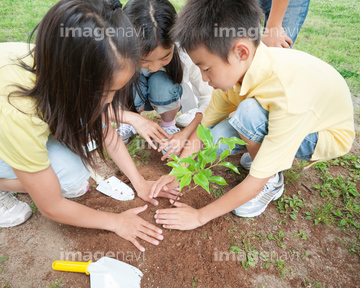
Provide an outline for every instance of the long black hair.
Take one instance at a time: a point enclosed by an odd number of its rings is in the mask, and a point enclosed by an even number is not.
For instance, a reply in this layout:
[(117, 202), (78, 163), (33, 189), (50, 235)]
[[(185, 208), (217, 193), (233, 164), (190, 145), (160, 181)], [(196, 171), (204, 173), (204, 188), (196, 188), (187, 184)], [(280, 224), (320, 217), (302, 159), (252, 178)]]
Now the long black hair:
[(131, 0), (124, 6), (124, 11), (127, 15), (134, 26), (140, 45), (140, 52), (141, 56), (146, 56), (160, 45), (165, 49), (169, 49), (174, 45), (174, 52), (173, 57), (169, 64), (165, 66), (166, 71), (173, 81), (178, 84), (182, 83), (183, 75), (183, 70), (177, 46), (174, 43), (170, 35), (171, 30), (175, 24), (177, 17), (176, 11), (173, 5), (167, 0)]
[(110, 89), (115, 72), (121, 71), (131, 66), (135, 67), (138, 60), (138, 48), (136, 36), (132, 34), (133, 26), (121, 9), (111, 1), (85, 0), (61, 0), (50, 9), (32, 33), (30, 37), (36, 32), (35, 47), (30, 53), (34, 58), (34, 63), (31, 67), (22, 62), (21, 66), (36, 75), (34, 86), (30, 89), (18, 86), (18, 91), (10, 94), (9, 99), (13, 96), (29, 96), (35, 100), (37, 109), (37, 115), (47, 123), (54, 139), (67, 146), (70, 150), (79, 155), (84, 163), (94, 166), (95, 160), (95, 153), (90, 153), (86, 144), (94, 139), (98, 147), (97, 151), (101, 158), (105, 159), (103, 141), (108, 132), (108, 127), (103, 135), (102, 122), (102, 114), (108, 124), (108, 113), (111, 108), (118, 123), (119, 104), (128, 102), (126, 98), (131, 96), (132, 91), (130, 82), (121, 90), (117, 91), (111, 104), (104, 105), (105, 91)]

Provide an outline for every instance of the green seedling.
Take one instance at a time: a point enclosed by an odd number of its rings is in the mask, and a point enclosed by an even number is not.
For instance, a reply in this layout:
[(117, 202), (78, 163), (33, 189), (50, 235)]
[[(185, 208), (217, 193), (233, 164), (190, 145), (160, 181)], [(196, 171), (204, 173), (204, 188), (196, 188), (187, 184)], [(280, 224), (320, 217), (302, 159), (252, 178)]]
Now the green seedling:
[(195, 287), (198, 283), (198, 278), (196, 275), (193, 279), (193, 281), (191, 285), (193, 287)]
[[(213, 175), (211, 168), (218, 166), (223, 166), (230, 169), (236, 173), (240, 174), (237, 168), (229, 162), (222, 162), (230, 153), (234, 149), (236, 144), (245, 145), (245, 142), (236, 137), (226, 138), (221, 137), (214, 145), (213, 140), (213, 136), (211, 130), (200, 124), (197, 129), (197, 134), (205, 146), (201, 151), (194, 153), (187, 157), (181, 159), (177, 156), (173, 155), (170, 156), (174, 161), (165, 164), (173, 168), (170, 174), (176, 176), (176, 181), (180, 181), (179, 195), (184, 187), (191, 186), (192, 180), (194, 183), (193, 187), (188, 190), (190, 190), (200, 186), (209, 193), (210, 193), (209, 183), (215, 183), (222, 186), (228, 184), (223, 177)], [(229, 146), (229, 149), (224, 151), (218, 159), (217, 154), (220, 144), (225, 144)]]
[(55, 288), (60, 287), (61, 283), (63, 279), (63, 277), (61, 278), (56, 282), (52, 284), (49, 288)]
[(221, 187), (218, 187), (214, 185), (214, 187), (210, 188), (210, 192), (216, 199), (221, 197), (221, 196), (225, 194), (223, 187), (219, 186)]
[(30, 207), (32, 209), (33, 213), (35, 213), (39, 211), (39, 210), (34, 202), (31, 202)]
[(276, 270), (279, 271), (280, 275), (280, 277), (285, 278), (285, 272), (290, 269), (290, 267), (286, 265), (284, 261), (282, 260), (277, 260), (277, 265)]
[(5, 257), (0, 257), (0, 262), (2, 262), (8, 260), (9, 257), (7, 256), (3, 256)]
[(334, 217), (333, 213), (334, 207), (331, 200), (325, 204), (320, 206), (309, 212), (309, 211), (303, 213), (306, 215), (305, 219), (308, 220), (314, 220), (314, 224), (315, 226), (321, 223), (325, 225), (333, 224), (334, 222)]
[(297, 214), (296, 214), (299, 210), (300, 209), (304, 207), (305, 200), (298, 197), (302, 194), (300, 193), (302, 192), (298, 191), (298, 195), (292, 195), (292, 197), (282, 198), (284, 197), (279, 198), (276, 203), (277, 206), (276, 211), (282, 214), (288, 214), (292, 220), (297, 220)]
[(273, 235), (269, 235), (267, 236), (269, 240), (273, 240), (276, 241), (277, 245), (282, 248), (286, 248), (285, 247), (282, 243), (281, 241), (284, 237), (284, 233), (281, 228), (280, 226), (279, 229), (280, 230), (278, 234)]
[(294, 235), (294, 237), (293, 235), (294, 239), (297, 239), (300, 235), (302, 239), (306, 241), (307, 239), (307, 237), (304, 231), (300, 230), (299, 229), (299, 233)]
[(262, 244), (263, 242), (263, 240), (268, 237), (267, 236), (266, 234), (258, 234), (255, 232), (251, 233), (256, 236), (257, 238), (258, 236), (258, 240), (259, 239)]
[(255, 267), (258, 260), (259, 251), (255, 249), (255, 246), (251, 243), (249, 238), (246, 238), (246, 234), (242, 233), (243, 237), (242, 244), (243, 242), (243, 248), (237, 247), (239, 246), (232, 246), (228, 249), (230, 253), (234, 253), (238, 255), (241, 253), (243, 257), (241, 261), (243, 269), (248, 270), (250, 266), (251, 267)]

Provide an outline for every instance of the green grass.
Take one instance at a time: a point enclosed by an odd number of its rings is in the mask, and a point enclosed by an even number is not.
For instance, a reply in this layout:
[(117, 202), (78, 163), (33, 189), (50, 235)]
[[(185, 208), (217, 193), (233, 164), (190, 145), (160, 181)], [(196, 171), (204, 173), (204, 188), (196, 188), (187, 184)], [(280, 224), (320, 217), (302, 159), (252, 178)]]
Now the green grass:
[(356, 0), (330, 1), (325, 0), (311, 0), (309, 13), (296, 42), (294, 46), (295, 49), (307, 52), (329, 63), (339, 71), (346, 80), (354, 96), (360, 96), (360, 48), (359, 50), (360, 35), (358, 30), (360, 26), (360, 2)]

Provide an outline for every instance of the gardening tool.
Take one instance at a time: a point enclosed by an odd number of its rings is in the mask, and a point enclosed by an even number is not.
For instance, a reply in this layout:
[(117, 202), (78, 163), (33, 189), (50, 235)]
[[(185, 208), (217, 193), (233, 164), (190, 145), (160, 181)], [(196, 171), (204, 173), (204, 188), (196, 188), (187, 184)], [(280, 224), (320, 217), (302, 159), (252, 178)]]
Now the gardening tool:
[(126, 201), (134, 199), (135, 195), (134, 191), (127, 185), (123, 182), (114, 176), (111, 177), (105, 180), (104, 179), (104, 178), (95, 172), (92, 168), (88, 166), (87, 168), (90, 172), (91, 176), (96, 182), (98, 185), (95, 189), (102, 193), (115, 199), (121, 201)]
[(90, 288), (140, 288), (141, 279), (144, 274), (137, 268), (124, 262), (107, 257), (104, 257), (92, 264), (92, 261), (86, 262), (58, 261), (53, 262), (52, 267), (53, 269), (58, 271), (77, 272), (85, 273), (90, 276)]

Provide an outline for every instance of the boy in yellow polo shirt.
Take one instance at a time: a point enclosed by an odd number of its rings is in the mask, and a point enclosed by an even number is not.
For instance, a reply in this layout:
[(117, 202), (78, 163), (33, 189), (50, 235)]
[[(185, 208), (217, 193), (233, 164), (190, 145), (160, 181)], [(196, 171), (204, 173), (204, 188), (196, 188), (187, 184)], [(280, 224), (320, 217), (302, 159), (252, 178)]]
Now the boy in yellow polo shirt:
[[(221, 215), (231, 211), (240, 217), (251, 217), (260, 215), (271, 201), (279, 198), (283, 194), (284, 183), (281, 171), (290, 168), (295, 157), (313, 161), (324, 160), (344, 155), (350, 150), (354, 137), (353, 109), (349, 90), (345, 81), (337, 71), (326, 63), (308, 54), (294, 50), (278, 48), (269, 48), (260, 42), (260, 21), (262, 14), (256, 1), (240, 0), (190, 0), (183, 9), (177, 24), (173, 31), (174, 37), (187, 52), (193, 61), (202, 71), (203, 80), (215, 88), (210, 104), (203, 117), (202, 124), (212, 128), (215, 141), (221, 136), (226, 137), (237, 136), (249, 144), (245, 147), (237, 147), (237, 152), (241, 151), (250, 153), (242, 156), (240, 164), (250, 170), (249, 175), (240, 183), (223, 196), (212, 203), (200, 209), (194, 209), (182, 203), (176, 203), (177, 208), (158, 210), (155, 216), (157, 223), (163, 224), (164, 228), (186, 230), (198, 227)], [(150, 197), (156, 197), (161, 189), (167, 189), (174, 184), (175, 176), (163, 176), (153, 186)], [(180, 159), (200, 150), (200, 141), (195, 132), (190, 138), (190, 145), (181, 153)], [(228, 118), (231, 112), (235, 112), (233, 116)]]

